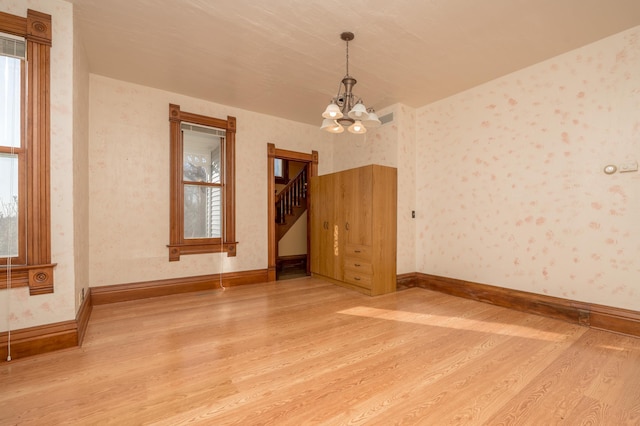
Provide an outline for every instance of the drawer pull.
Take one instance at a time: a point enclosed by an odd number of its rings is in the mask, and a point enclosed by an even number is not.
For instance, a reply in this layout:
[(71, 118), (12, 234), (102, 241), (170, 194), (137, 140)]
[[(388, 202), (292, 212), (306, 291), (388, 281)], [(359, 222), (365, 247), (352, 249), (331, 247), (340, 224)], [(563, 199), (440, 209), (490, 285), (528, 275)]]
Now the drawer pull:
[(361, 253), (361, 251), (359, 250), (354, 250), (355, 253)]
[(362, 265), (358, 263), (357, 263), (353, 265), (356, 267), (360, 267)]
[(360, 281), (360, 278), (358, 277), (354, 277), (354, 278), (356, 281)]

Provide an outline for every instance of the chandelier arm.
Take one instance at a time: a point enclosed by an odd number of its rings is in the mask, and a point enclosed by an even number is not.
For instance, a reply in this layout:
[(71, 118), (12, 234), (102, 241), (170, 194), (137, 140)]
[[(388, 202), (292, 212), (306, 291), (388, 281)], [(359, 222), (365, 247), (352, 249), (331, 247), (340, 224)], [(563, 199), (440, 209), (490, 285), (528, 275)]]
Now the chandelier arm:
[(336, 104), (341, 95), (342, 85), (342, 81), (338, 84), (338, 88), (336, 97), (334, 99), (336, 102)]

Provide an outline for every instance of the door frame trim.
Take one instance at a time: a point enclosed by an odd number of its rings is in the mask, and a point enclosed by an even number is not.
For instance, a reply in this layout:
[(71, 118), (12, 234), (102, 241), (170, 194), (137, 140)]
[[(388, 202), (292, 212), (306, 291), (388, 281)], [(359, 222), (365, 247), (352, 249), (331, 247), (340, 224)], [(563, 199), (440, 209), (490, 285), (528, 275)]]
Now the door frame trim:
[[(267, 208), (268, 214), (268, 281), (276, 281), (276, 268), (277, 250), (275, 216), (275, 188), (274, 159), (277, 158), (307, 163), (307, 175), (309, 179), (317, 175), (318, 171), (318, 152), (314, 150), (309, 154), (276, 148), (275, 144), (271, 143), (267, 143), (267, 174), (268, 204)], [(310, 274), (310, 264), (309, 259), (310, 243), (309, 234), (310, 230), (309, 215), (307, 215), (307, 274)], [(309, 196), (307, 196), (307, 209), (309, 209)]]

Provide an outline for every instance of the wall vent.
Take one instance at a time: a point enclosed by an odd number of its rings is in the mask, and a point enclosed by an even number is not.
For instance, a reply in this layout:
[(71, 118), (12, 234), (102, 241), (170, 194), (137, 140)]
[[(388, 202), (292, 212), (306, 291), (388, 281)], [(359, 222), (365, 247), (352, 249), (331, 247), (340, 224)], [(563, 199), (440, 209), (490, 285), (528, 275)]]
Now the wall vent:
[(0, 34), (0, 55), (7, 56), (23, 60), (26, 58), (26, 44), (24, 40), (9, 38)]
[(382, 125), (384, 125), (388, 123), (393, 121), (394, 118), (393, 113), (394, 112), (392, 112), (379, 117), (379, 121), (380, 120)]

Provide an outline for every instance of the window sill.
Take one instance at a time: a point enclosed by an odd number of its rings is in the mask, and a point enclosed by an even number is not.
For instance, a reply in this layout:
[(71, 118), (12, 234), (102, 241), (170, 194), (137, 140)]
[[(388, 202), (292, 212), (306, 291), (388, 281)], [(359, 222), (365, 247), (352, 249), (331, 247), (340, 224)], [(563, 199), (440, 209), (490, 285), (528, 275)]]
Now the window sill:
[(179, 261), (181, 255), (215, 253), (227, 253), (227, 257), (236, 257), (236, 250), (237, 242), (227, 242), (222, 244), (218, 243), (214, 243), (210, 244), (206, 243), (188, 244), (170, 244), (166, 246), (169, 248), (169, 261)]
[[(30, 295), (54, 293), (54, 275), (53, 270), (57, 264), (45, 264), (43, 265), (23, 265), (11, 266), (10, 274), (7, 266), (0, 266), (0, 290), (5, 289), (29, 286)], [(11, 280), (9, 287), (9, 275)]]

